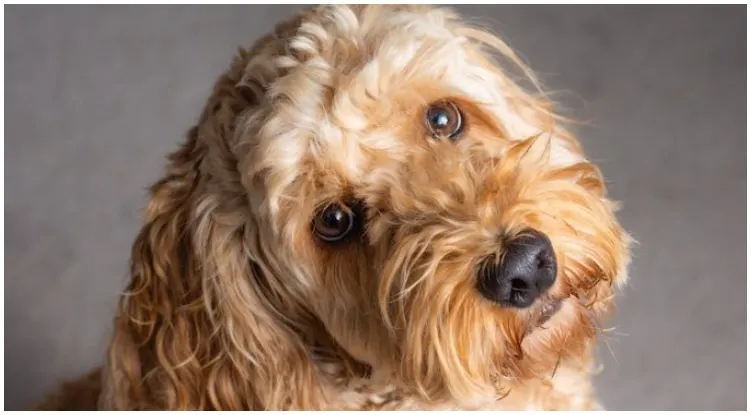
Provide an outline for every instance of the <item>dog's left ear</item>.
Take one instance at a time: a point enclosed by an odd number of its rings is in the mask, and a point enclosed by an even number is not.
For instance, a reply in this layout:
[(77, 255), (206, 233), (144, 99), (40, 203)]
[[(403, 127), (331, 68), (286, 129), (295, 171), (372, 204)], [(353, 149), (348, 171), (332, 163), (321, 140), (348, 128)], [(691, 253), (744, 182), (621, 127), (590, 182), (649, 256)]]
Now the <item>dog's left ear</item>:
[(259, 102), (261, 89), (249, 89), (240, 81), (251, 57), (242, 51), (231, 70), (220, 78), (197, 126), (191, 130), (184, 145), (171, 156), (166, 175), (152, 187), (145, 222), (133, 245), (130, 281), (121, 299), (107, 361), (103, 373), (104, 389), (100, 405), (106, 409), (189, 409), (260, 410), (317, 407), (319, 390), (314, 387), (316, 374), (303, 341), (295, 331), (299, 310), (292, 309), (264, 256), (269, 243), (248, 206), (249, 196), (242, 183), (234, 150), (235, 129), (241, 116)]

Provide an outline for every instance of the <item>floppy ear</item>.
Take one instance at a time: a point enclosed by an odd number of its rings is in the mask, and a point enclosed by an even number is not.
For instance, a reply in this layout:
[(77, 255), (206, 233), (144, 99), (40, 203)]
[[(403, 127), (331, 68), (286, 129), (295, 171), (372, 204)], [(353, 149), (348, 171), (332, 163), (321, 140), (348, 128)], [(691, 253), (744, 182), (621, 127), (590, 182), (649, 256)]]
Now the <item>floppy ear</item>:
[(103, 376), (104, 388), (100, 404), (104, 409), (213, 409), (236, 410), (286, 409), (304, 406), (315, 409), (319, 401), (315, 371), (308, 355), (308, 350), (297, 331), (304, 316), (299, 305), (293, 305), (264, 253), (275, 248), (258, 225), (248, 205), (249, 196), (242, 185), (233, 149), (238, 118), (259, 102), (259, 87), (251, 88), (241, 83), (252, 54), (242, 51), (229, 72), (220, 78), (197, 126), (192, 129), (182, 147), (170, 156), (166, 175), (151, 188), (145, 222), (133, 245), (130, 281), (121, 298)]

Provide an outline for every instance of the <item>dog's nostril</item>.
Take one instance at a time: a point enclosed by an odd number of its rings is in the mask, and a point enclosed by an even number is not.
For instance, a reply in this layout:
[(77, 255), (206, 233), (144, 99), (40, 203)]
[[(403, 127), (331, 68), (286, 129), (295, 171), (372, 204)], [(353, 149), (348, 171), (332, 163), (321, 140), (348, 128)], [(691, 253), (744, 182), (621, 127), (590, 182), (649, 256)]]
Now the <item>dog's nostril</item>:
[(537, 260), (537, 267), (540, 268), (545, 268), (549, 266), (549, 259), (544, 255), (540, 255)]
[(523, 279), (519, 278), (514, 278), (511, 282), (511, 291), (529, 291), (529, 286)]
[(510, 302), (516, 304), (524, 303), (528, 301), (529, 297), (534, 297), (535, 293), (532, 291), (536, 290), (530, 286), (527, 282), (522, 279), (518, 278), (511, 279), (511, 285)]
[(515, 278), (511, 280), (511, 290), (514, 291), (519, 291), (523, 292), (525, 291), (529, 291), (530, 289), (529, 285), (522, 279), (516, 278)]

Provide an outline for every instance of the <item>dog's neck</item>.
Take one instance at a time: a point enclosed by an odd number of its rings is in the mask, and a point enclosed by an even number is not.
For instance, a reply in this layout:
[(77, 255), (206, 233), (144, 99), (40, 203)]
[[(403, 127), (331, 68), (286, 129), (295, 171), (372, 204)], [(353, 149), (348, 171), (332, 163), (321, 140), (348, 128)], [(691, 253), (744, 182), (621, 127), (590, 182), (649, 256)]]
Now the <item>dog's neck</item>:
[(406, 392), (395, 385), (386, 373), (373, 373), (369, 376), (341, 376), (343, 372), (341, 365), (331, 362), (320, 362), (317, 367), (326, 377), (325, 383), (322, 387), (327, 410), (551, 410), (565, 408), (576, 410), (595, 410), (601, 407), (594, 397), (590, 371), (581, 369), (584, 361), (563, 361), (552, 378), (519, 380), (511, 383), (505, 392), (476, 402), (460, 403), (449, 400), (430, 402), (416, 394)]
[(382, 409), (387, 410), (412, 409), (435, 410), (474, 410), (478, 409), (497, 410), (540, 410), (565, 407), (586, 410), (600, 408), (599, 402), (595, 401), (591, 383), (593, 354), (589, 348), (582, 356), (562, 361), (550, 377), (529, 379), (509, 380), (498, 394), (480, 402), (463, 404), (449, 401), (429, 402), (416, 394), (408, 392), (397, 386), (392, 372), (386, 368), (375, 368), (354, 358), (326, 330), (316, 330), (317, 336), (306, 341), (310, 348), (310, 357), (321, 376), (323, 390), (328, 409), (373, 410)]

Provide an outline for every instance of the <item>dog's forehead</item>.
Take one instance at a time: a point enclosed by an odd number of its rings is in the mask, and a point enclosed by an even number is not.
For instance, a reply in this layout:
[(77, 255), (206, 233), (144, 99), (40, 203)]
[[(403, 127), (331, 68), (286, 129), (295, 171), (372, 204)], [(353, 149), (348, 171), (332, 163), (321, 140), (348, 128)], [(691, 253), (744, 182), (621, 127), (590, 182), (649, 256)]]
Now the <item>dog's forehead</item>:
[[(299, 178), (301, 171), (315, 166), (319, 173), (333, 174), (348, 182), (372, 179), (384, 171), (384, 162), (403, 162), (409, 142), (395, 127), (394, 122), (419, 111), (420, 99), (400, 100), (396, 97), (421, 96), (427, 90), (440, 91), (446, 95), (467, 99), (495, 118), (512, 138), (522, 139), (539, 133), (539, 129), (515, 111), (509, 101), (509, 79), (487, 56), (476, 41), (464, 35), (463, 26), (449, 10), (424, 6), (408, 7), (371, 7), (323, 6), (311, 15), (287, 41), (284, 52), (270, 61), (282, 75), (269, 86), (267, 96), (274, 105), (261, 130), (259, 147), (263, 150), (263, 163), (277, 176), (277, 191)], [(379, 168), (373, 169), (374, 160)]]
[(494, 69), (477, 58), (481, 57), (467, 39), (452, 30), (453, 15), (445, 9), (429, 8), (410, 9), (379, 7), (352, 8), (341, 6), (328, 6), (320, 9), (319, 13), (302, 23), (296, 34), (287, 41), (287, 52), (272, 60), (279, 69), (286, 69), (286, 73), (271, 85), (268, 92), (271, 99), (280, 98), (287, 105), (275, 105), (274, 116), (283, 120), (285, 134), (280, 134), (281, 129), (273, 130), (274, 122), (266, 129), (269, 134), (268, 145), (288, 154), (275, 159), (298, 163), (305, 157), (319, 157), (329, 150), (333, 159), (346, 158), (346, 164), (356, 169), (365, 150), (401, 152), (401, 143), (378, 127), (388, 122), (388, 116), (395, 111), (406, 112), (415, 108), (395, 108), (395, 94), (403, 96), (419, 84), (424, 88), (440, 89), (449, 94), (470, 98), (500, 113), (504, 111), (503, 92)]

